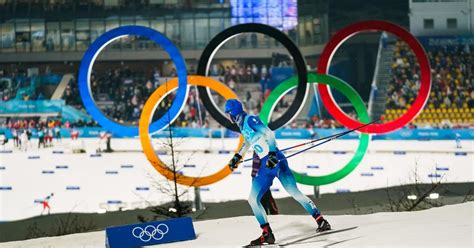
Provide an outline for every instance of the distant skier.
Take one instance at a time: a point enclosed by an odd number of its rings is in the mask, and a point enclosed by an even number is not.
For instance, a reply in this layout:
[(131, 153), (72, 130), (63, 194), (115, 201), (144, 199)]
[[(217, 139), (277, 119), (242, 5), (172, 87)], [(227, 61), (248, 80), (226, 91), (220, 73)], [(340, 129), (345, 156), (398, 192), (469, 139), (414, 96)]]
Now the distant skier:
[(46, 208), (48, 209), (48, 216), (50, 213), (50, 208), (51, 210), (49, 203), (50, 199), (54, 196), (54, 193), (51, 193), (51, 194), (45, 197), (40, 203), (42, 204), (43, 208), (42, 212), (41, 213), (42, 216)]
[(461, 141), (461, 135), (458, 133), (456, 133), (455, 136), (456, 144), (456, 148), (458, 149), (462, 148)]
[(267, 217), (260, 201), (264, 193), (268, 191), (275, 177), (277, 177), (287, 192), (304, 207), (307, 212), (316, 220), (318, 226), (315, 232), (320, 232), (330, 230), (331, 226), (322, 216), (315, 204), (297, 188), (295, 179), (288, 165), (288, 163), (283, 153), (277, 147), (274, 134), (257, 116), (247, 114), (243, 109), (241, 102), (235, 99), (229, 99), (225, 105), (225, 112), (232, 123), (237, 124), (245, 140), (244, 144), (238, 153), (235, 153), (229, 164), (231, 170), (236, 169), (246, 151), (251, 147), (259, 156), (265, 166), (261, 166), (256, 176), (252, 181), (252, 188), (248, 201), (262, 229), (262, 235), (258, 238), (250, 242), (250, 245), (275, 244), (275, 238), (268, 222)]

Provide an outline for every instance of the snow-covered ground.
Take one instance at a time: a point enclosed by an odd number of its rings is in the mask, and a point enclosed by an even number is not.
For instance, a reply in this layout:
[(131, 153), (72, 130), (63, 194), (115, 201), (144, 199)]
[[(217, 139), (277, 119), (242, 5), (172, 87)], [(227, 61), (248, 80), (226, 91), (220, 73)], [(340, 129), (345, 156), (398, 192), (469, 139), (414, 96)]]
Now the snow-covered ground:
[[(474, 243), (473, 239), (474, 235), (474, 201), (461, 204), (447, 206), (416, 212), (379, 213), (367, 215), (326, 216), (336, 230), (332, 233), (318, 236), (310, 235), (315, 229), (314, 220), (307, 216), (292, 216), (288, 215), (272, 216), (269, 219), (279, 244), (286, 244), (290, 247), (473, 247)], [(155, 247), (240, 247), (258, 236), (260, 231), (255, 219), (251, 216), (238, 217), (195, 222), (194, 225), (197, 236), (197, 240), (159, 245)], [(0, 247), (104, 247), (105, 241), (105, 231), (95, 232), (6, 243), (0, 243)]]
[[(50, 199), (51, 213), (113, 211), (119, 208), (126, 209), (144, 208), (152, 204), (157, 204), (169, 201), (169, 197), (161, 192), (155, 182), (166, 181), (150, 164), (143, 153), (138, 139), (114, 139), (112, 143), (114, 149), (121, 152), (103, 153), (100, 157), (94, 156), (99, 144), (98, 139), (90, 138), (73, 142), (67, 138), (53, 148), (39, 149), (34, 148), (38, 144), (31, 144), (27, 153), (13, 149), (11, 142), (5, 149), (14, 151), (10, 153), (0, 153), (0, 221), (11, 221), (39, 215), (42, 211), (41, 200), (53, 192), (55, 196)], [(413, 182), (413, 172), (417, 170), (420, 182), (428, 183), (439, 180), (443, 182), (474, 182), (472, 162), (474, 153), (474, 141), (463, 141), (463, 149), (455, 149), (455, 141), (371, 141), (367, 153), (361, 163), (350, 175), (337, 182), (320, 187), (320, 193), (352, 192), (399, 185)], [(185, 175), (198, 176), (209, 175), (221, 169), (230, 159), (237, 143), (237, 139), (209, 139), (189, 138), (178, 141), (177, 149), (182, 151), (179, 155), (180, 162), (186, 165), (182, 170)], [(289, 159), (290, 167), (294, 170), (312, 175), (327, 175), (341, 169), (353, 156), (358, 140), (336, 140)], [(242, 167), (221, 181), (201, 188), (201, 198), (206, 202), (216, 202), (247, 199), (250, 189), (251, 163), (245, 163)], [(275, 179), (272, 189), (274, 197), (279, 198), (289, 196), (279, 182)], [(286, 147), (303, 142), (303, 140), (278, 140), (280, 147)], [(71, 153), (71, 149), (78, 146), (83, 146), (88, 153), (76, 154)], [(313, 186), (298, 185), (305, 194), (313, 194)], [(167, 164), (172, 158), (168, 155), (159, 155)], [(192, 200), (195, 196), (190, 192), (187, 199)], [(219, 153), (223, 149), (232, 153)], [(205, 153), (205, 148), (211, 152)], [(160, 148), (156, 143), (155, 149)]]

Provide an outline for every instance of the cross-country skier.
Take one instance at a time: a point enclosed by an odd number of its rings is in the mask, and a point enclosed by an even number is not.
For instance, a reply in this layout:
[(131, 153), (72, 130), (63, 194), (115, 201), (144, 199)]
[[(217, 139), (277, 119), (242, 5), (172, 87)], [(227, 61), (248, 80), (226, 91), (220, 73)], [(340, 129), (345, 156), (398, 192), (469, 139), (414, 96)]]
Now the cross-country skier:
[(456, 148), (458, 149), (462, 148), (461, 141), (461, 135), (458, 133), (455, 134)]
[(283, 153), (277, 147), (274, 134), (257, 116), (247, 114), (243, 109), (241, 102), (236, 99), (229, 99), (225, 105), (225, 112), (232, 123), (237, 124), (245, 140), (244, 144), (238, 153), (235, 153), (229, 164), (231, 170), (236, 169), (243, 156), (251, 146), (262, 160), (262, 165), (256, 176), (252, 181), (252, 187), (248, 202), (263, 231), (260, 237), (250, 242), (250, 245), (275, 244), (275, 238), (264, 210), (260, 202), (262, 196), (270, 187), (274, 178), (277, 177), (287, 192), (304, 207), (307, 212), (315, 219), (318, 226), (315, 232), (320, 232), (330, 230), (331, 226), (322, 216), (315, 204), (297, 188), (295, 179), (288, 165), (288, 163)]
[(48, 211), (48, 216), (50, 213), (50, 208), (51, 210), (49, 203), (50, 199), (54, 196), (54, 193), (51, 193), (51, 194), (45, 197), (40, 203), (42, 204), (43, 208), (42, 213), (41, 211), (41, 215), (43, 215), (43, 213), (46, 209), (47, 207)]

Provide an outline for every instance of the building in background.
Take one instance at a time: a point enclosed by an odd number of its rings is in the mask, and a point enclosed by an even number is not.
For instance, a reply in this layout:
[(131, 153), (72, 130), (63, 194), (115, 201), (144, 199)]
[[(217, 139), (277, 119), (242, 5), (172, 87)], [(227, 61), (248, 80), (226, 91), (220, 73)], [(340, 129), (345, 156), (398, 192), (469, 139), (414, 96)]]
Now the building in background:
[(474, 35), (473, 26), (474, 25), (473, 14), (474, 0), (410, 0), (410, 12), (409, 16), (410, 22), (410, 31), (417, 36), (450, 35)]
[[(271, 25), (285, 32), (300, 46), (310, 46), (324, 43), (327, 39), (327, 14), (319, 10), (319, 2), (303, 1), (301, 4), (295, 0), (285, 0), (283, 5), (278, 0), (255, 1), (220, 0), (216, 1), (161, 0), (131, 1), (106, 0), (68, 1), (31, 1), (15, 0), (13, 1), (0, 1), (0, 52), (4, 55), (0, 59), (0, 63), (11, 62), (33, 62), (80, 61), (84, 52), (97, 37), (107, 31), (120, 26), (131, 25), (140, 25), (150, 27), (163, 33), (177, 45), (187, 59), (196, 59), (212, 37), (224, 29), (239, 23), (257, 22)], [(107, 52), (128, 52), (119, 56), (108, 56), (109, 60), (147, 60), (159, 58), (158, 53), (150, 52), (159, 48), (152, 42), (138, 37), (126, 37), (108, 47)], [(252, 38), (250, 34), (230, 41), (223, 49), (247, 48), (258, 49), (252, 53), (258, 57), (258, 50), (278, 47), (279, 45), (269, 38), (259, 35)], [(35, 53), (34, 60), (29, 53)]]

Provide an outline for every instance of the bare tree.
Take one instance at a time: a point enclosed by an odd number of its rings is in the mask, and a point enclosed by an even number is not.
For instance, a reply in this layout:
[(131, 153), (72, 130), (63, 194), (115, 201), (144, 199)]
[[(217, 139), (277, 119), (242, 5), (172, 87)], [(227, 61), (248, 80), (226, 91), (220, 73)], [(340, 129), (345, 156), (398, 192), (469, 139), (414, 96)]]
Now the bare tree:
[(350, 198), (346, 200), (351, 206), (353, 211), (353, 214), (356, 215), (357, 215), (357, 211), (361, 209), (357, 206), (357, 205), (354, 197), (350, 197)]
[[(430, 185), (428, 186), (422, 182), (417, 171), (417, 161), (416, 166), (414, 171), (410, 175), (410, 181), (413, 183), (401, 185), (399, 192), (391, 192), (389, 187), (386, 187), (385, 191), (386, 193), (390, 211), (410, 211), (427, 209), (428, 208), (442, 206), (442, 204), (439, 200), (431, 199), (429, 197), (431, 193), (438, 189), (442, 186), (442, 177), (438, 179), (432, 180)], [(416, 196), (416, 198), (409, 199), (410, 194)]]
[[(161, 192), (170, 197), (170, 203), (150, 207), (150, 211), (154, 214), (151, 220), (154, 220), (164, 217), (171, 218), (177, 218), (189, 215), (189, 214), (193, 213), (193, 206), (192, 202), (183, 199), (190, 191), (194, 186), (197, 180), (195, 180), (188, 186), (178, 186), (178, 182), (182, 176), (182, 170), (185, 164), (189, 163), (195, 152), (192, 152), (190, 156), (186, 159), (184, 163), (181, 163), (179, 153), (176, 149), (181, 142), (180, 141), (176, 141), (173, 135), (173, 130), (172, 125), (169, 125), (167, 129), (167, 136), (164, 142), (160, 146), (170, 152), (171, 160), (167, 168), (172, 175), (172, 179), (161, 181), (153, 180), (153, 186)], [(150, 221), (150, 219), (145, 218), (142, 214), (138, 216), (139, 221), (143, 222)]]
[(35, 221), (27, 227), (26, 235), (25, 238), (28, 239), (43, 237), (48, 236), (59, 236), (64, 235), (84, 232), (96, 230), (96, 226), (91, 220), (87, 221), (83, 220), (76, 214), (69, 212), (67, 215), (63, 216), (56, 220), (49, 230), (44, 227), (37, 225), (39, 224)]

